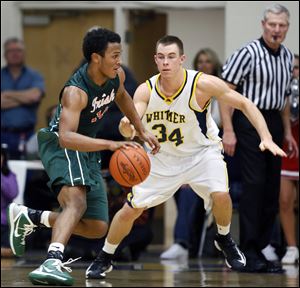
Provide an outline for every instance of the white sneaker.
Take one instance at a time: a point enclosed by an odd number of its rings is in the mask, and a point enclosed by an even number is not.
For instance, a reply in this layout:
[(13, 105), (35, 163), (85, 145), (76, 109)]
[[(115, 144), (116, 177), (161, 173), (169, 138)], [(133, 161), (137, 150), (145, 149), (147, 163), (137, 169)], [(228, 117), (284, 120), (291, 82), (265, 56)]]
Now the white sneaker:
[(281, 260), (282, 264), (295, 264), (299, 259), (299, 251), (297, 247), (293, 246), (289, 246), (288, 245), (287, 250), (284, 256)]
[(279, 260), (278, 256), (275, 251), (275, 248), (271, 245), (270, 244), (268, 245), (262, 250), (261, 251), (265, 257), (267, 259), (265, 260), (272, 261), (277, 261)]
[(7, 217), (10, 230), (9, 235), (10, 245), (14, 255), (18, 256), (22, 256), (25, 251), (25, 237), (32, 233), (37, 226), (33, 224), (31, 220), (28, 215), (28, 209), (26, 206), (15, 204), (17, 203), (11, 203), (7, 209)]
[(182, 246), (176, 243), (174, 243), (171, 247), (160, 255), (160, 258), (163, 259), (173, 259), (184, 258), (188, 258), (188, 250), (183, 248)]

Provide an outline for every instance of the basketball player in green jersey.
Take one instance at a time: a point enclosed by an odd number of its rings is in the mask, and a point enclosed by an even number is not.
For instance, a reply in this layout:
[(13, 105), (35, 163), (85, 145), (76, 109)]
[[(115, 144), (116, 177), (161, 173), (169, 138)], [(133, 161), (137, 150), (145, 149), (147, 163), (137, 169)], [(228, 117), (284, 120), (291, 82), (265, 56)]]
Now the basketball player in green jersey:
[(88, 63), (84, 65), (76, 71), (65, 85), (60, 94), (58, 107), (55, 116), (49, 123), (49, 127), (41, 129), (38, 134), (39, 150), (41, 159), (50, 179), (49, 185), (56, 195), (62, 209), (61, 213), (46, 211), (34, 210), (21, 205), (11, 204), (8, 209), (8, 216), (10, 228), (10, 244), (15, 255), (20, 256), (24, 253), (25, 238), (38, 226), (52, 227), (52, 237), (46, 260), (40, 267), (29, 274), (29, 278), (33, 284), (44, 285), (72, 285), (74, 281), (69, 273), (71, 269), (65, 266), (76, 260), (71, 259), (67, 262), (62, 263), (64, 249), (72, 233), (89, 238), (101, 238), (106, 234), (108, 226), (108, 206), (106, 193), (101, 175), (100, 155), (99, 151), (107, 149), (113, 151), (119, 148), (138, 147), (137, 142), (119, 142), (95, 138), (98, 131), (101, 119), (108, 110), (114, 100), (121, 110), (131, 121), (141, 136), (141, 140), (146, 141), (152, 148), (152, 154), (158, 152), (160, 146), (156, 137), (146, 131), (138, 115), (132, 100), (124, 88), (124, 73), (120, 66), (121, 47), (119, 35), (106, 29), (98, 28), (88, 32), (83, 41), (83, 53)]

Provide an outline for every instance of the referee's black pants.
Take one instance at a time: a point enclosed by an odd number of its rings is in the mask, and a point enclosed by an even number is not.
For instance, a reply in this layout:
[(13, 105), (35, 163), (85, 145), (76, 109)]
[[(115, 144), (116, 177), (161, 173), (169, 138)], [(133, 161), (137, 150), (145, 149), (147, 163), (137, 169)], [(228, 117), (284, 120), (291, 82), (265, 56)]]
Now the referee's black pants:
[[(237, 152), (240, 158), (243, 191), (240, 200), (239, 207), (240, 229), (240, 246), (246, 257), (254, 259), (262, 257), (261, 250), (267, 246), (270, 242), (272, 231), (278, 211), (279, 203), (281, 157), (272, 155), (270, 151), (261, 152), (259, 148), (260, 140), (259, 136), (255, 129), (241, 111), (235, 110), (233, 117), (233, 124), (237, 139)], [(274, 142), (282, 148), (283, 139), (283, 128), (282, 119), (279, 111), (267, 111), (263, 110), (262, 113), (266, 121)]]

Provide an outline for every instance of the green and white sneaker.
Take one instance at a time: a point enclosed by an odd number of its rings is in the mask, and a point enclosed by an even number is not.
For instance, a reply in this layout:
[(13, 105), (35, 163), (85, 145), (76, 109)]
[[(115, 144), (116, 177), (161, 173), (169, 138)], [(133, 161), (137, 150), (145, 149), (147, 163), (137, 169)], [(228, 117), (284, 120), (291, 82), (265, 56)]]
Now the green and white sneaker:
[[(52, 259), (52, 258), (45, 260), (43, 264), (38, 268), (30, 273), (28, 276), (31, 282), (36, 285), (59, 285), (70, 286), (74, 284), (74, 280), (69, 273), (73, 271), (71, 268), (65, 266), (79, 259), (80, 257), (73, 260), (72, 258), (66, 262), (62, 263), (62, 261), (58, 259)], [(62, 269), (63, 268), (68, 272), (63, 272)]]
[(19, 256), (23, 256), (25, 249), (25, 237), (32, 233), (37, 226), (32, 222), (28, 215), (28, 208), (22, 205), (19, 205), (15, 203), (11, 203), (7, 209), (7, 216), (9, 227), (9, 237), (10, 245), (14, 255)]

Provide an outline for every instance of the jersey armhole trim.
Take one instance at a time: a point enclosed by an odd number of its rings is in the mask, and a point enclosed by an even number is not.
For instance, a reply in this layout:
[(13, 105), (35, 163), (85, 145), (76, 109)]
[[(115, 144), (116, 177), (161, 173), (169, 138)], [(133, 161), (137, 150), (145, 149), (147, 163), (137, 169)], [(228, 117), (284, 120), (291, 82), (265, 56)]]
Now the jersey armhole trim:
[(77, 88), (81, 90), (87, 94), (85, 95), (88, 95), (88, 91), (84, 90), (83, 88), (73, 84), (71, 85), (65, 85), (62, 89), (60, 93), (59, 100), (60, 102), (62, 97), (63, 92), (66, 87), (71, 87), (72, 86)]
[[(194, 77), (192, 85), (191, 93), (190, 97), (189, 104), (190, 109), (194, 111), (203, 113), (208, 107), (210, 105), (211, 101), (211, 99), (208, 100), (204, 106), (203, 110), (198, 104), (195, 108), (195, 106), (197, 103), (195, 96), (196, 88), (197, 83), (199, 78), (203, 73), (204, 72), (198, 72)], [(193, 103), (195, 104), (193, 108)]]
[(152, 90), (152, 85), (150, 80), (146, 80), (146, 83), (151, 94)]

